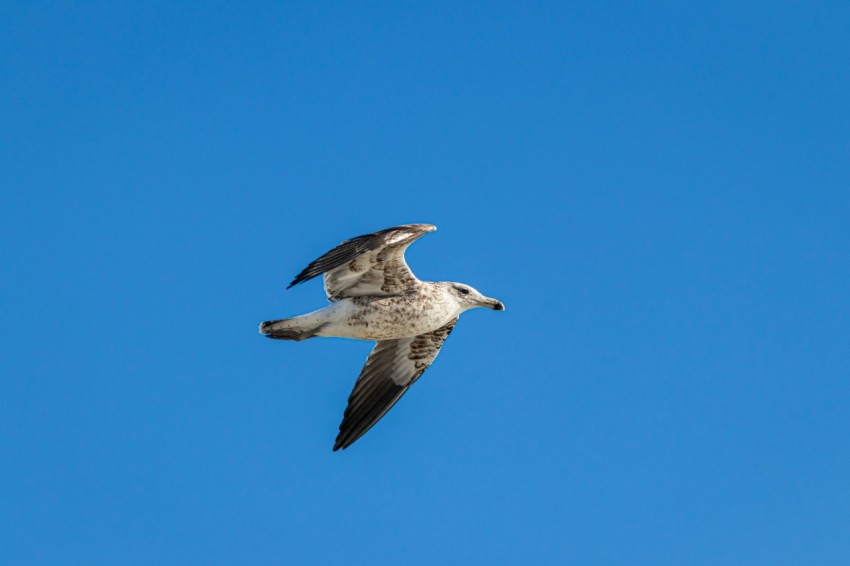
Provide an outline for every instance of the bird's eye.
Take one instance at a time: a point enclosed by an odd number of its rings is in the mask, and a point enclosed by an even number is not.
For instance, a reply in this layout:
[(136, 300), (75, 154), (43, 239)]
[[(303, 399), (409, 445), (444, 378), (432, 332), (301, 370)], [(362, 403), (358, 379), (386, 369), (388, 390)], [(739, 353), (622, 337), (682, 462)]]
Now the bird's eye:
[(459, 292), (463, 295), (467, 295), (471, 292), (467, 289), (463, 288), (458, 288)]

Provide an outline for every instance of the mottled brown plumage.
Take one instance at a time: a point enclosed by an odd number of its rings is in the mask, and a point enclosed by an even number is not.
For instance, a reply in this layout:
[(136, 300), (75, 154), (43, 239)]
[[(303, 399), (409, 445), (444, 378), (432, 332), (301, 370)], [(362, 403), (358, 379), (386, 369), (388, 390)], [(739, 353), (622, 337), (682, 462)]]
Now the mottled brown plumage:
[(295, 277), (289, 288), (323, 274), (326, 293), (331, 303), (328, 307), (302, 316), (261, 323), (259, 332), (271, 338), (297, 341), (317, 336), (334, 336), (377, 341), (350, 395), (334, 450), (347, 448), (380, 420), (416, 380), (433, 362), (462, 312), (477, 307), (504, 310), (502, 302), (484, 296), (470, 286), (448, 282), (422, 282), (415, 277), (405, 262), (404, 253), (409, 244), (436, 228), (427, 224), (410, 224), (387, 229), (348, 240), (318, 258)]

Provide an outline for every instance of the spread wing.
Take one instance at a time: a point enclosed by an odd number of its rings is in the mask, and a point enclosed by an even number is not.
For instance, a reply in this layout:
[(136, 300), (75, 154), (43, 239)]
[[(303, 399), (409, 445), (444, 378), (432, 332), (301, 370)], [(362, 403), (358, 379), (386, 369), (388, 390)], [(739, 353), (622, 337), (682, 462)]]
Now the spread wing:
[(346, 449), (364, 434), (383, 417), (436, 358), (444, 342), (457, 322), (456, 318), (444, 326), (432, 332), (413, 337), (394, 340), (378, 341), (370, 354), (350, 396), (333, 450)]
[(390, 228), (347, 240), (311, 263), (297, 275), (288, 288), (323, 274), (326, 293), (329, 300), (333, 301), (347, 297), (386, 295), (394, 295), (402, 292), (418, 281), (405, 262), (404, 252), (411, 243), (426, 233), (436, 230), (435, 226), (427, 224), (411, 224)]

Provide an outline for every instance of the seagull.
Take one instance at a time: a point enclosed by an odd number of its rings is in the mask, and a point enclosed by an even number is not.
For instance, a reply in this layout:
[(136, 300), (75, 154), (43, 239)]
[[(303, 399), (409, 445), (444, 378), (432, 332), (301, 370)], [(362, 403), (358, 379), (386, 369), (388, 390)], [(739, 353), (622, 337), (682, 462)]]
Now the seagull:
[(451, 282), (427, 282), (418, 280), (405, 262), (404, 254), (409, 244), (437, 228), (429, 224), (406, 224), (346, 240), (311, 263), (294, 278), (287, 289), (323, 274), (325, 291), (331, 305), (305, 315), (260, 323), (259, 332), (272, 339), (299, 341), (315, 337), (343, 337), (376, 342), (349, 397), (333, 450), (345, 449), (361, 437), (384, 416), (432, 363), (463, 312), (478, 307), (500, 310), (505, 308), (501, 301), (487, 297), (468, 285)]

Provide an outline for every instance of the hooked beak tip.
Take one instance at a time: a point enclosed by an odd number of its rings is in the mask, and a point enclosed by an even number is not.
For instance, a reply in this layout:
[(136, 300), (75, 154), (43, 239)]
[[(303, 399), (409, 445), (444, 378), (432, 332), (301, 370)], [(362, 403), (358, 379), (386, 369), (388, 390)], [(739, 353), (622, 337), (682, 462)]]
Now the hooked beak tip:
[(505, 306), (504, 305), (501, 301), (495, 300), (491, 308), (494, 310), (501, 311), (505, 310)]

